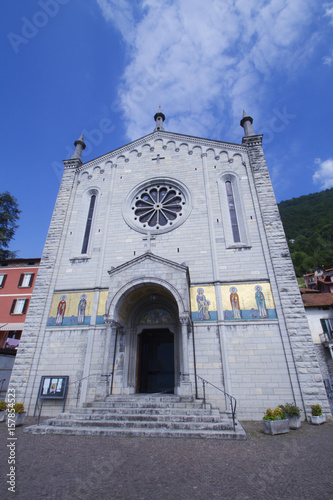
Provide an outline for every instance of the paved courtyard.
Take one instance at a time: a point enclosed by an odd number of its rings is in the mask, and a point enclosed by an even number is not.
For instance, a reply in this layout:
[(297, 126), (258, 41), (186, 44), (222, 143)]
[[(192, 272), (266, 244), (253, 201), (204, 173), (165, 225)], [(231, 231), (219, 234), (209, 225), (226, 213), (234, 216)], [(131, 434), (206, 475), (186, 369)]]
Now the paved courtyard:
[[(286, 435), (266, 436), (261, 429), (261, 422), (242, 422), (248, 437), (246, 441), (235, 442), (220, 440), (132, 438), (47, 435), (33, 435), (24, 432), (24, 427), (16, 428), (16, 494), (7, 490), (8, 459), (10, 451), (6, 424), (0, 423), (0, 468), (1, 474), (0, 499), (15, 498), (26, 500), (50, 499), (65, 500), (137, 499), (148, 500), (190, 499), (267, 500), (283, 499), (288, 500), (321, 500), (333, 498), (333, 423), (327, 423), (319, 427), (304, 423), (301, 428)], [(28, 418), (27, 423), (34, 424), (34, 419)]]

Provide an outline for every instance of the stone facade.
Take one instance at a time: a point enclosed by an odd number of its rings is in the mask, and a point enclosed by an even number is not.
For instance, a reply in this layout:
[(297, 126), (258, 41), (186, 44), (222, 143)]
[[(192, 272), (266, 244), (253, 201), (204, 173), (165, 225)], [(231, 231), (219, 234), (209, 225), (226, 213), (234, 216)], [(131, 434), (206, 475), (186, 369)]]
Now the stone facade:
[[(320, 403), (329, 415), (329, 406), (277, 207), (262, 148), (262, 136), (253, 134), (246, 117), (242, 120), (246, 134), (241, 145), (203, 139), (167, 132), (157, 126), (153, 133), (83, 165), (77, 148), (83, 147), (83, 138), (76, 142), (76, 152), (71, 160), (65, 161), (65, 168), (11, 382), (19, 401), (23, 399), (29, 412), (33, 412), (42, 375), (68, 375), (70, 382), (67, 403), (69, 408), (113, 394), (132, 394), (138, 392), (173, 392), (187, 400), (202, 394), (196, 374), (214, 384), (206, 387), (208, 400), (222, 410), (228, 410), (228, 400), (216, 387), (236, 397), (238, 418), (261, 419), (266, 408), (294, 400), (307, 416), (311, 404)], [(59, 413), (59, 406), (49, 405), (49, 414)]]

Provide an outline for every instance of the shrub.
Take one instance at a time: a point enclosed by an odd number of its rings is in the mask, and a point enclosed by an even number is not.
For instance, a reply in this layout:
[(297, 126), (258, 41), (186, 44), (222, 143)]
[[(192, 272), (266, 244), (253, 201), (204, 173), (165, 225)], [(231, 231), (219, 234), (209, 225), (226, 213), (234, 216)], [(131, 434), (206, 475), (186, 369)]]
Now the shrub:
[(15, 403), (14, 407), (15, 413), (19, 413), (20, 414), (24, 412), (24, 404), (22, 403)]
[(263, 418), (265, 420), (271, 420), (269, 421), (278, 420), (284, 420), (285, 418), (285, 414), (284, 410), (280, 407), (276, 407), (274, 410), (270, 409), (267, 409), (265, 414)]
[(6, 401), (0, 401), (0, 411), (4, 411), (8, 408), (7, 407)]
[(317, 405), (312, 405), (311, 408), (312, 411), (311, 412), (313, 416), (321, 416), (322, 414), (322, 409), (320, 404), (315, 404)]
[(280, 405), (279, 408), (281, 408), (285, 413), (286, 414), (292, 417), (293, 416), (300, 416), (301, 409), (297, 406), (291, 403), (287, 403), (284, 405)]

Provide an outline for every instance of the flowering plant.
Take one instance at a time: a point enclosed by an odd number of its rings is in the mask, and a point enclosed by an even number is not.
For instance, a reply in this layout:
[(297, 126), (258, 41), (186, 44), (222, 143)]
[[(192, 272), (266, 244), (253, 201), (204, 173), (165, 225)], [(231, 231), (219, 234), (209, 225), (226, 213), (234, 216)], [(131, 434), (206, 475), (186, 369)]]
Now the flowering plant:
[(265, 420), (273, 421), (276, 420), (284, 420), (285, 418), (285, 414), (284, 410), (280, 407), (276, 407), (274, 410), (270, 409), (267, 409), (265, 414), (263, 418)]
[(24, 412), (24, 404), (22, 403), (15, 403), (14, 407), (15, 413), (16, 413), (20, 414)]

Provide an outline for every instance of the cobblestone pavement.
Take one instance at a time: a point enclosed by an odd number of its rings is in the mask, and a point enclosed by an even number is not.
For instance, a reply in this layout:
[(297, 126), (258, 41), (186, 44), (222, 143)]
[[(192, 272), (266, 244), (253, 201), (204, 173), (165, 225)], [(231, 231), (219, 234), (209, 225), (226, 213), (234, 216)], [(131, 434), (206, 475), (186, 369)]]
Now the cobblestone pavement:
[[(1, 446), (0, 451), (0, 499), (15, 498), (25, 500), (51, 499), (64, 500), (137, 499), (148, 500), (191, 499), (268, 500), (282, 499), (291, 500), (325, 500), (333, 497), (333, 423), (315, 426), (303, 422), (301, 428), (284, 435), (268, 436), (263, 434), (260, 422), (242, 422), (249, 438), (245, 441), (235, 442), (223, 440), (132, 438), (82, 436), (36, 435), (24, 433), (24, 427), (16, 428), (16, 494), (8, 491), (7, 476), (9, 469), (8, 431), (5, 423), (0, 423)], [(29, 424), (35, 423), (31, 417), (25, 420)]]

